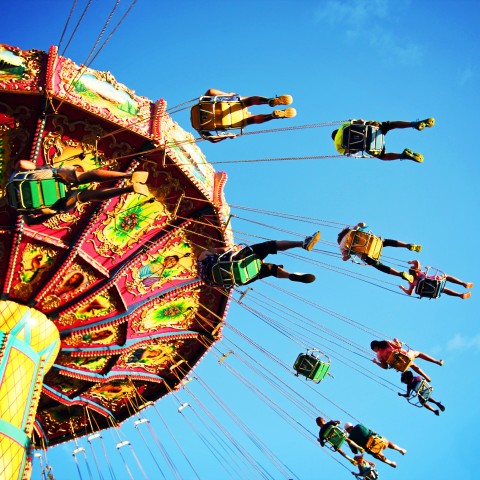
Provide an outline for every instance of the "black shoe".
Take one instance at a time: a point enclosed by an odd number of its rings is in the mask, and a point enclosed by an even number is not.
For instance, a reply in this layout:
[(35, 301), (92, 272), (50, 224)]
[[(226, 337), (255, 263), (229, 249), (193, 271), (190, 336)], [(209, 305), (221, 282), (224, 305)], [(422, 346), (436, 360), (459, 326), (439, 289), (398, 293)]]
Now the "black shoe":
[(316, 277), (312, 274), (293, 273), (289, 275), (289, 280), (296, 282), (307, 283), (311, 283), (315, 281)]

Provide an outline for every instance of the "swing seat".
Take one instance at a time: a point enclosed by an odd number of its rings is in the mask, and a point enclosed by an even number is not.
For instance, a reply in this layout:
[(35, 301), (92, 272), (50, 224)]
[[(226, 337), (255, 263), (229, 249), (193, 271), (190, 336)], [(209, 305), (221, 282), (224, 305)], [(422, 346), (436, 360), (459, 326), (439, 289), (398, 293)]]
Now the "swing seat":
[(234, 100), (229, 97), (215, 96), (204, 96), (199, 98), (199, 103), (195, 105), (191, 108), (191, 123), (194, 129), (198, 131), (201, 135), (213, 132), (222, 132), (226, 130), (240, 130), (240, 135), (246, 125), (249, 113), (244, 103), (240, 100)]
[[(230, 288), (234, 286), (241, 286), (258, 277), (261, 268), (262, 262), (256, 255), (252, 254), (249, 255), (244, 258), (236, 260), (231, 256), (231, 252), (227, 252), (226, 254), (222, 255), (212, 269), (212, 276), (215, 283), (218, 286)], [(226, 259), (222, 259), (225, 255)]]
[(347, 435), (345, 431), (335, 425), (331, 425), (326, 431), (323, 437), (326, 442), (330, 445), (332, 450), (336, 450), (340, 448), (345, 443)]
[(422, 298), (427, 298), (432, 299), (439, 298), (445, 287), (446, 282), (445, 278), (424, 278), (419, 280), (415, 288), (415, 293)]
[(370, 453), (378, 454), (382, 452), (388, 445), (388, 440), (376, 434), (369, 437), (365, 445), (365, 450), (369, 452)]
[(319, 358), (309, 351), (307, 353), (303, 353), (299, 354), (292, 368), (297, 372), (296, 375), (301, 375), (311, 380), (315, 383), (320, 383), (324, 379), (327, 374), (330, 367), (330, 362), (327, 356), (328, 361), (324, 361)]
[(376, 156), (380, 155), (384, 147), (384, 136), (380, 131), (379, 127), (371, 125), (352, 124), (343, 129), (342, 142), (342, 147), (350, 154), (355, 154), (361, 152), (365, 152), (371, 155)]
[(387, 361), (388, 366), (402, 373), (409, 369), (413, 361), (408, 355), (407, 355), (400, 351), (393, 351), (390, 355)]
[(370, 233), (357, 230), (350, 230), (346, 235), (346, 236), (343, 248), (350, 254), (362, 256), (363, 255), (367, 256), (375, 260), (379, 259), (382, 253), (383, 243), (381, 238)]
[(65, 183), (58, 178), (40, 179), (29, 178), (29, 173), (19, 172), (6, 184), (7, 203), (18, 211), (26, 213), (51, 206), (60, 199), (66, 197), (67, 189)]
[(365, 480), (376, 480), (380, 477), (379, 476), (378, 472), (371, 466), (369, 467), (365, 467), (365, 468), (361, 470), (361, 473), (356, 475), (357, 478)]
[(429, 383), (422, 379), (415, 387), (410, 393), (410, 395), (407, 399), (409, 403), (418, 407), (422, 407), (427, 402), (431, 395), (433, 391), (433, 387)]

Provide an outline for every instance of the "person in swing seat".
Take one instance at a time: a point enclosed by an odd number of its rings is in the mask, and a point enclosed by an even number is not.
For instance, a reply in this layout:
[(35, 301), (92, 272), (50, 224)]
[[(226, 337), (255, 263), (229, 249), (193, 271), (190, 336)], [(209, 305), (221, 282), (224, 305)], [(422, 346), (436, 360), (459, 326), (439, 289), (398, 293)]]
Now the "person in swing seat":
[[(370, 125), (379, 128), (380, 133), (385, 136), (390, 130), (412, 128), (420, 131), (434, 126), (435, 122), (434, 118), (428, 118), (420, 121), (387, 121), (383, 122), (371, 121), (366, 121), (362, 119), (354, 119), (344, 123), (337, 129), (332, 132), (331, 136), (337, 150), (340, 154), (345, 155), (350, 153), (344, 142), (344, 131), (352, 125)], [(366, 150), (366, 153), (383, 161), (402, 160), (410, 160), (419, 163), (423, 162), (424, 158), (420, 153), (416, 153), (406, 147), (402, 153), (386, 153), (384, 145), (381, 151), (374, 151)]]
[[(225, 127), (237, 128), (254, 124), (260, 124), (277, 119), (292, 118), (296, 116), (296, 110), (293, 108), (287, 108), (283, 110), (277, 109), (268, 114), (258, 114), (252, 115), (248, 109), (248, 107), (260, 105), (268, 105), (271, 107), (276, 107), (282, 105), (290, 105), (293, 101), (292, 95), (282, 95), (274, 97), (253, 96), (243, 97), (233, 92), (226, 92), (212, 88), (205, 92), (204, 96), (211, 97), (216, 97), (216, 101), (227, 102), (237, 102), (241, 103), (244, 113), (245, 118), (241, 125), (229, 125)], [(229, 138), (234, 138), (236, 135), (221, 131), (214, 133), (203, 130), (201, 132), (203, 138), (213, 143), (219, 142)], [(222, 130), (222, 127), (217, 127), (217, 130)]]
[(247, 283), (272, 276), (278, 278), (288, 279), (291, 281), (305, 283), (311, 283), (315, 281), (315, 277), (313, 274), (297, 273), (291, 273), (284, 269), (282, 265), (278, 265), (264, 262), (264, 259), (271, 254), (276, 254), (280, 251), (285, 251), (294, 248), (302, 248), (308, 251), (311, 251), (320, 238), (320, 232), (315, 232), (314, 234), (300, 241), (280, 240), (271, 240), (249, 246), (236, 246), (232, 249), (226, 247), (222, 247), (204, 250), (198, 257), (197, 264), (199, 275), (205, 284), (212, 286), (218, 286), (213, 277), (212, 270), (214, 265), (218, 262), (221, 255), (227, 252), (232, 252), (232, 260), (236, 260), (241, 259), (250, 254), (256, 255), (261, 261), (261, 267), (258, 275)]

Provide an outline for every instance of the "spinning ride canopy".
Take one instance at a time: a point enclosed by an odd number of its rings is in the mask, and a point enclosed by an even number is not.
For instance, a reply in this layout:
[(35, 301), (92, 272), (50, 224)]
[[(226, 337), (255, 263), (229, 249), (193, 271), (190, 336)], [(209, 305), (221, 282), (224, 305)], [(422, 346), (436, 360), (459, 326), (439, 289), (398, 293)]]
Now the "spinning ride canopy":
[[(116, 82), (110, 73), (77, 66), (69, 59), (59, 56), (54, 46), (49, 53), (0, 45), (0, 275), (1, 299), (27, 306), (44, 314), (59, 330), (61, 342), (60, 353), (45, 378), (34, 427), (35, 435), (51, 445), (110, 426), (131, 416), (133, 406), (156, 400), (177, 387), (218, 337), (228, 303), (228, 295), (204, 285), (197, 276), (196, 257), (203, 248), (219, 246), (232, 241), (231, 232), (225, 228), (228, 211), (223, 194), (225, 175), (214, 171), (189, 135), (166, 115), (163, 99), (153, 103)], [(77, 205), (74, 210), (53, 216), (40, 225), (27, 225), (22, 217), (6, 204), (5, 185), (18, 159), (30, 159), (39, 166), (80, 165), (86, 171), (100, 167), (125, 172), (148, 170), (150, 197), (131, 193), (102, 202)], [(126, 185), (126, 179), (116, 185)]]

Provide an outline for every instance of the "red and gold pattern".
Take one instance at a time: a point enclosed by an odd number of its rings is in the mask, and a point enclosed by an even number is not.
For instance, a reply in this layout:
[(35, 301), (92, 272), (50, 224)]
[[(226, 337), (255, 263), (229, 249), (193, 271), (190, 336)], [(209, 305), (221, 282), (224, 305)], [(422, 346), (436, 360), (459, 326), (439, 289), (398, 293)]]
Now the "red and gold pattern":
[[(28, 222), (8, 206), (0, 192), (0, 285), (2, 296), (13, 308), (39, 312), (60, 335), (61, 352), (52, 356), (53, 365), (42, 382), (23, 353), (8, 350), (8, 359), (13, 362), (9, 381), (14, 383), (18, 369), (31, 382), (15, 398), (22, 404), (29, 391), (38, 401), (38, 410), (26, 419), (30, 429), (47, 444), (54, 445), (91, 432), (92, 423), (100, 429), (110, 427), (112, 418), (119, 422), (129, 417), (139, 404), (160, 399), (180, 384), (220, 336), (222, 321), (227, 312), (228, 296), (204, 285), (197, 275), (196, 258), (204, 248), (219, 246), (233, 239), (228, 225), (229, 209), (223, 194), (226, 175), (213, 169), (194, 142), (194, 137), (168, 117), (165, 100), (152, 101), (138, 96), (107, 72), (99, 72), (79, 66), (60, 56), (54, 46), (48, 53), (0, 45), (0, 58), (5, 58), (0, 69), (0, 189), (2, 193), (18, 159), (30, 159), (39, 167), (78, 165), (85, 171), (101, 168), (125, 172), (147, 171), (150, 196), (127, 194), (103, 202), (82, 204), (37, 224)], [(22, 456), (0, 438), (0, 455), (20, 465)], [(120, 187), (130, 185), (127, 179), (107, 186)], [(0, 346), (0, 361), (4, 361), (5, 347)], [(89, 184), (86, 188), (97, 189), (99, 184)]]

